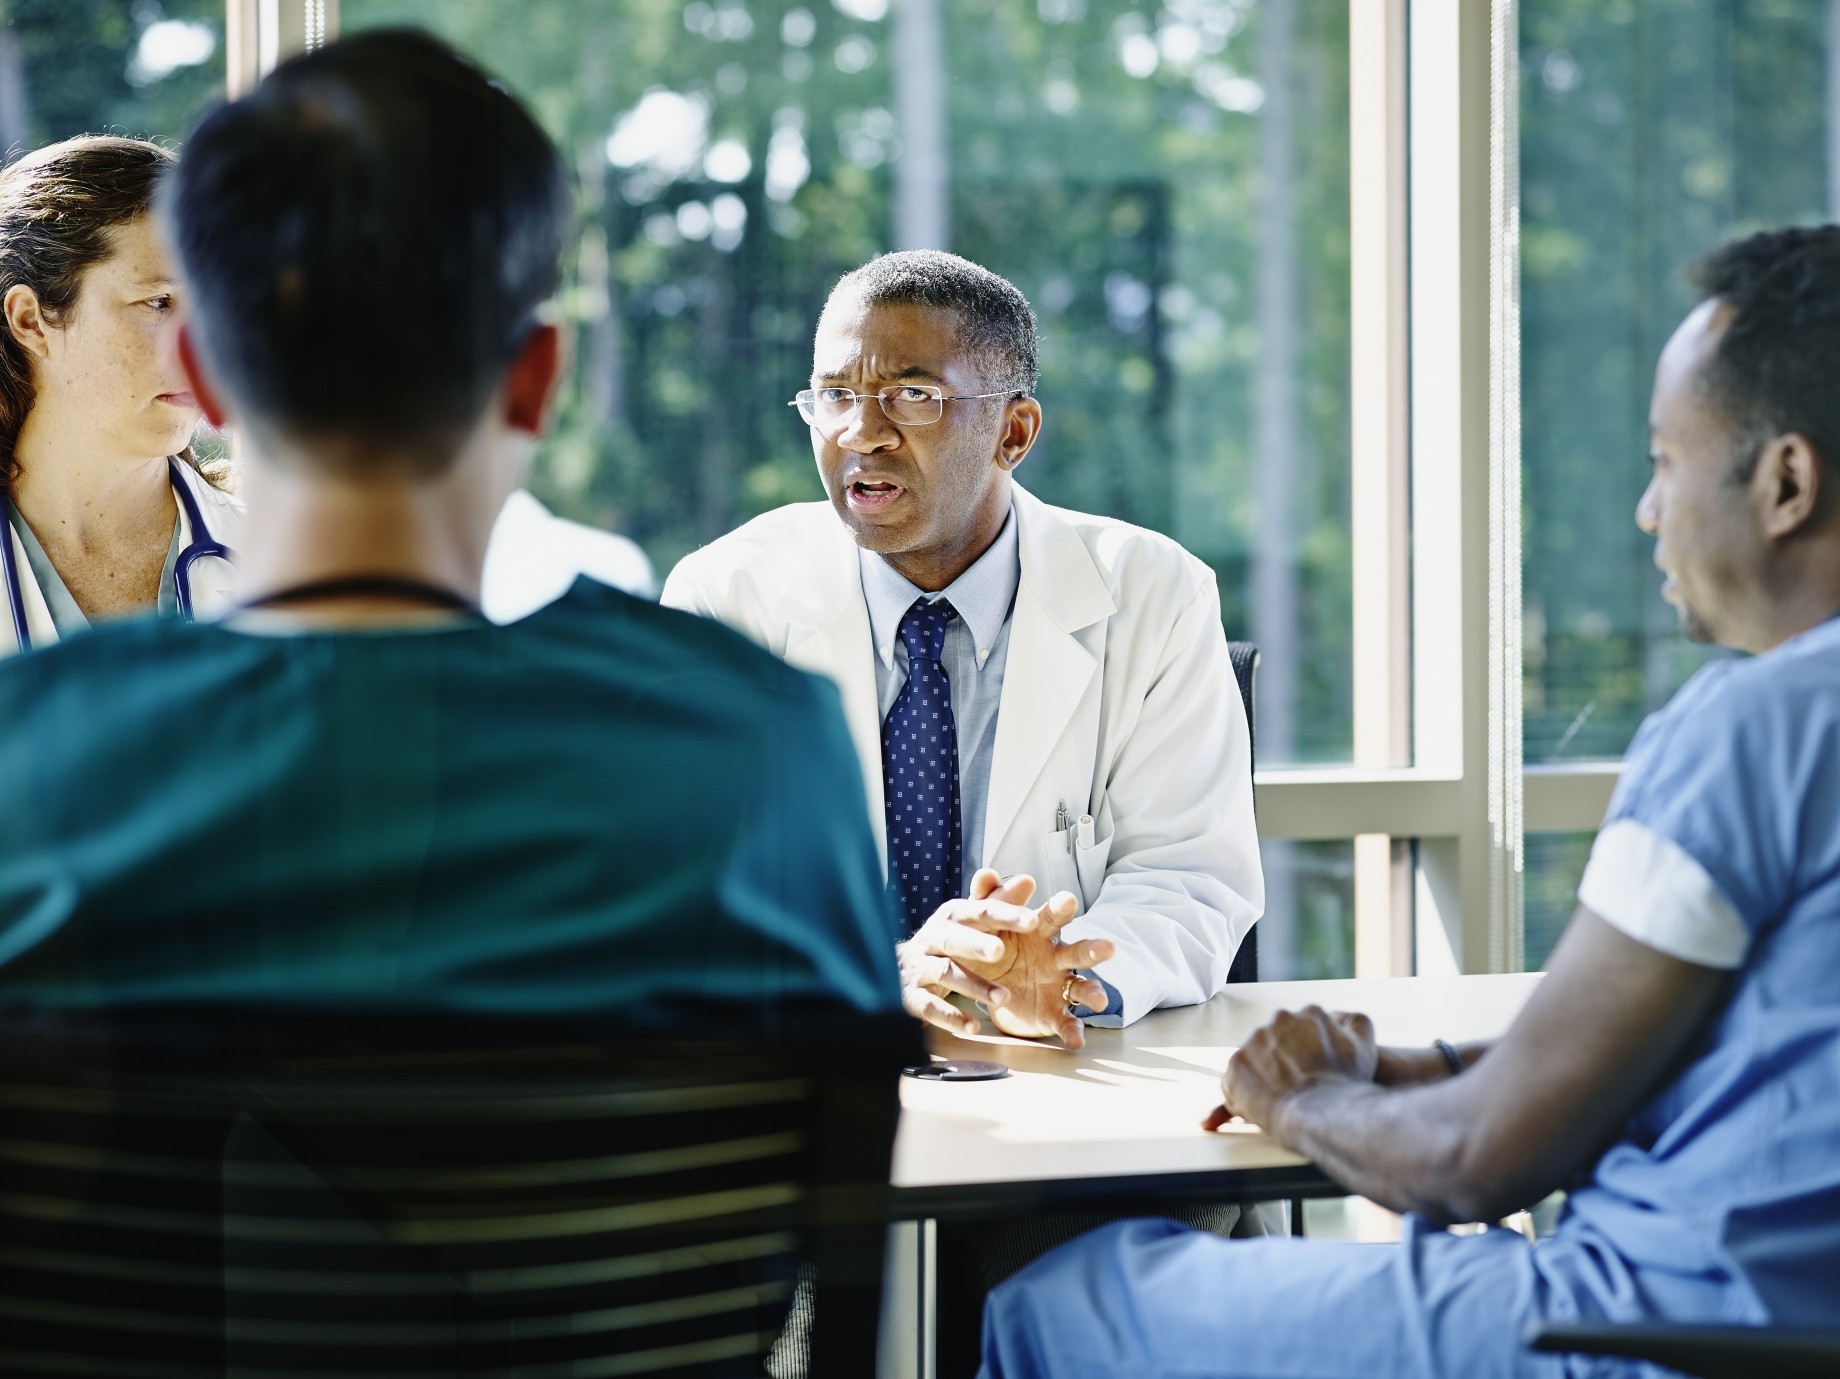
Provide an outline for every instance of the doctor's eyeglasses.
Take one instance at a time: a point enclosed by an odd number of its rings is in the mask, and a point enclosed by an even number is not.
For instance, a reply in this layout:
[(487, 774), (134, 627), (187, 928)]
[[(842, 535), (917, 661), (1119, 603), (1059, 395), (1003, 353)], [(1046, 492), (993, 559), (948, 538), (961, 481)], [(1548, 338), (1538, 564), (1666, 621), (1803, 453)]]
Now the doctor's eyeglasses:
[(1022, 397), (1027, 395), (1015, 390), (978, 395), (948, 396), (938, 386), (908, 384), (890, 386), (870, 394), (858, 394), (848, 388), (836, 387), (800, 391), (788, 406), (795, 406), (808, 424), (826, 432), (834, 431), (845, 423), (859, 405), (873, 397), (889, 421), (898, 425), (915, 426), (933, 424), (941, 419), (944, 402)]

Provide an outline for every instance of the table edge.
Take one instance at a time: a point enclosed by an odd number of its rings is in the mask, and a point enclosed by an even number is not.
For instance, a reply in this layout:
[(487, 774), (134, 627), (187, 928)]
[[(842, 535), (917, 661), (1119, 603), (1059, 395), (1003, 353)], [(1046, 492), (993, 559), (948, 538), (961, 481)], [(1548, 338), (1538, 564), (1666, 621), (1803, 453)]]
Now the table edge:
[(1167, 1203), (1178, 1201), (1237, 1202), (1345, 1196), (1348, 1191), (1308, 1161), (1293, 1164), (1247, 1168), (1194, 1170), (1118, 1177), (1072, 1177), (911, 1186), (892, 1185), (889, 1194), (890, 1219), (986, 1219), (1034, 1215), (1053, 1210), (1093, 1210), (1140, 1207), (1146, 1215), (1165, 1215)]

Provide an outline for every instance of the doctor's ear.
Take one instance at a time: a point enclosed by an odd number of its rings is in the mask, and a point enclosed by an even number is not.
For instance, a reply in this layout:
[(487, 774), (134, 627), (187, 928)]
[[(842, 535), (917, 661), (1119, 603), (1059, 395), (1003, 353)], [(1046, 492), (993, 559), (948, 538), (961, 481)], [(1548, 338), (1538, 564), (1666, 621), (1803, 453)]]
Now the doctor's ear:
[(1043, 421), (1043, 415), (1039, 402), (1031, 396), (1009, 399), (1004, 405), (1003, 425), (999, 435), (996, 462), (1004, 471), (1012, 471), (1020, 465), (1039, 436)]
[(181, 323), (177, 336), (177, 350), (180, 363), (188, 384), (206, 420), (214, 429), (224, 429), (228, 423), (228, 413), (216, 388), (204, 371), (194, 337), (188, 324)]
[(50, 326), (35, 290), (24, 284), (15, 284), (5, 292), (3, 304), (7, 330), (15, 341), (31, 356), (41, 359), (47, 358), (49, 353), (48, 331)]

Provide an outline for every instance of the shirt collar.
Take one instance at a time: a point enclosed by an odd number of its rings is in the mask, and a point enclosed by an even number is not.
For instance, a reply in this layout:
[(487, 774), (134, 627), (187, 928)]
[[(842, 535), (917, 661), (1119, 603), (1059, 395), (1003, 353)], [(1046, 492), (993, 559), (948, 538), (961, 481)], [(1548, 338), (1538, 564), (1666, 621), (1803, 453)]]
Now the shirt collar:
[(901, 575), (878, 554), (858, 548), (861, 581), (869, 613), (876, 655), (886, 665), (891, 665), (900, 622), (916, 599), (948, 600), (973, 636), (980, 666), (1008, 618), (1020, 581), (1019, 544), (1013, 506), (998, 536), (979, 558), (943, 591), (929, 596)]

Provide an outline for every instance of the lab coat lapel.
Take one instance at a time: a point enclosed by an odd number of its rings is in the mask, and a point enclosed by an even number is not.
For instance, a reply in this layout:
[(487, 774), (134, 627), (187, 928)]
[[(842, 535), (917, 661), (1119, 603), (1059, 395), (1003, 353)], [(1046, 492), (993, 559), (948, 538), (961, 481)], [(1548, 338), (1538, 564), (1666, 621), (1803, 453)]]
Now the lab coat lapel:
[[(1117, 611), (1106, 584), (1082, 541), (1052, 510), (1018, 486), (1015, 492), (1021, 574), (1012, 620), (991, 770), (983, 856), (996, 858), (1035, 781), (1041, 776), (1100, 667), (1097, 659), (1076, 634)], [(1044, 816), (1039, 831), (1047, 832), (1052, 821)]]
[[(20, 602), (33, 648), (43, 648), (54, 644), (59, 640), (47, 601), (39, 585), (22, 541), (6, 517), (4, 507), (0, 505), (0, 532), (11, 545), (15, 570), (18, 575)], [(9, 601), (6, 615), (0, 623), (0, 655), (12, 654), (19, 650)]]
[(881, 761), (881, 729), (872, 637), (855, 545), (840, 521), (827, 508), (813, 513), (827, 527), (814, 526), (800, 551), (795, 554), (775, 611), (786, 627), (785, 659), (791, 664), (828, 677), (839, 687), (845, 719), (862, 768), (871, 826), (885, 866), (886, 855), (884, 794)]

